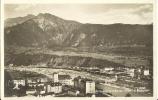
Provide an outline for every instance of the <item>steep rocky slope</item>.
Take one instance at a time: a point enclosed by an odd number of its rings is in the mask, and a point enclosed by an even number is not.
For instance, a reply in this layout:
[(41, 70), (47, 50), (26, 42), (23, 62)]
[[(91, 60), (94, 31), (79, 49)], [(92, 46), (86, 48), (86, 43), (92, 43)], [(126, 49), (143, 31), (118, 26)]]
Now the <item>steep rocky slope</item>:
[[(47, 14), (40, 14), (36, 16), (29, 18), (31, 17), (23, 18), (24, 19), (29, 19), (24, 21), (19, 21), (19, 24), (8, 27), (5, 28), (5, 44), (8, 45), (29, 46), (41, 47), (41, 46), (49, 48), (62, 47), (66, 47), (85, 48), (91, 48), (100, 47), (104, 48), (113, 47), (122, 47), (137, 46), (144, 47), (148, 46), (152, 47), (153, 32), (152, 25), (139, 25), (119, 24), (102, 25), (98, 24), (82, 24), (78, 22), (67, 20), (62, 19), (56, 16), (49, 14), (45, 13)], [(9, 24), (11, 22), (15, 22), (10, 19)], [(6, 25), (8, 25), (8, 21), (6, 21)]]

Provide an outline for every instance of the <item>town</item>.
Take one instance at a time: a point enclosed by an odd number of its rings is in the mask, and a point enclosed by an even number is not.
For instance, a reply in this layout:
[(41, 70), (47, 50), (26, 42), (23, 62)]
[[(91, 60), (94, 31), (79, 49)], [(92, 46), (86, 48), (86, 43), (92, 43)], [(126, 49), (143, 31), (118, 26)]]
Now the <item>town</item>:
[[(34, 71), (34, 68), (38, 73), (42, 70), (46, 70), (47, 68), (47, 74), (50, 70), (50, 72), (49, 77), (40, 77), (36, 78), (32, 77), (25, 77), (18, 79), (7, 80), (5, 84), (7, 86), (5, 87), (10, 87), (13, 92), (14, 90), (14, 96), (37, 96), (41, 97), (45, 96), (62, 97), (114, 97), (120, 96), (118, 97), (127, 96), (136, 96), (141, 94), (142, 93), (146, 95), (146, 96), (151, 95), (152, 87), (150, 87), (152, 83), (152, 74), (152, 70), (148, 68), (143, 66), (135, 67), (106, 67), (102, 69), (100, 69), (96, 67), (70, 67), (64, 68), (60, 66), (51, 68), (39, 67), (37, 65), (27, 66), (29, 68), (26, 68), (26, 66), (16, 67), (12, 64), (11, 63), (7, 69), (8, 70), (15, 70), (24, 71), (24, 75), (26, 70), (29, 71)], [(69, 71), (84, 72), (90, 74), (90, 76), (95, 76), (96, 78), (91, 77), (87, 76), (82, 73), (74, 76), (71, 72), (66, 73), (64, 74), (57, 71), (58, 72), (52, 72), (51, 70), (55, 70), (56, 69), (64, 69), (64, 71), (68, 70)]]

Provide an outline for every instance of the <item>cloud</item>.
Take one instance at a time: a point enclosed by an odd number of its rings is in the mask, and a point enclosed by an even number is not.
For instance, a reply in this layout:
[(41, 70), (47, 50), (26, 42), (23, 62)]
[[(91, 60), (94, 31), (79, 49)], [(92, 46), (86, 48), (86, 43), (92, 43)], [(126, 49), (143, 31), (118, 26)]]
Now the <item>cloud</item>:
[(146, 13), (150, 13), (153, 12), (153, 6), (151, 5), (143, 5), (139, 7), (132, 12), (135, 14), (137, 14), (143, 17)]
[[(91, 16), (83, 21), (83, 22), (86, 21), (89, 23), (93, 23), (108, 24), (118, 23), (133, 24), (139, 24), (137, 23), (141, 24), (145, 24), (151, 21), (150, 20), (150, 17), (148, 20), (149, 20), (148, 22), (147, 20), (147, 19), (143, 19), (138, 15), (131, 13), (131, 10), (110, 10), (110, 11), (103, 13), (99, 13), (101, 14)], [(95, 20), (96, 19), (98, 20)]]
[(111, 8), (109, 4), (108, 7), (109, 5), (108, 9), (105, 10), (99, 13), (87, 13), (83, 16), (85, 17), (80, 17), (83, 19), (80, 19), (81, 22), (90, 23), (108, 24), (118, 23), (133, 24), (148, 24), (152, 23), (152, 5), (129, 5), (131, 6), (125, 5), (112, 5)]
[(14, 10), (18, 12), (19, 11), (24, 11), (29, 9), (30, 7), (31, 9), (31, 5), (21, 5), (17, 6)]
[(24, 16), (28, 14), (33, 14), (37, 15), (39, 13), (50, 13), (52, 14), (68, 20), (75, 20), (83, 23), (87, 23), (106, 24), (118, 23), (135, 24), (145, 24), (152, 23), (152, 13), (153, 11), (152, 4), (38, 4), (34, 5), (26, 4), (22, 4), (18, 5), (12, 5), (8, 5), (7, 9), (10, 9), (5, 11), (8, 13), (7, 17), (15, 17)]

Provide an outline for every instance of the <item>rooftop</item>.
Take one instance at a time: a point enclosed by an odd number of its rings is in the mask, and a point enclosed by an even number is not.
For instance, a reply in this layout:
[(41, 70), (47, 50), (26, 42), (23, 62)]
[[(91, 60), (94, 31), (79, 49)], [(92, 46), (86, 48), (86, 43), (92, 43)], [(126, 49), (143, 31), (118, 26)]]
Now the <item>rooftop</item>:
[(58, 82), (53, 82), (49, 85), (54, 86), (61, 86), (62, 84)]
[(69, 75), (60, 75), (58, 76), (59, 80), (70, 79), (71, 79), (71, 76)]

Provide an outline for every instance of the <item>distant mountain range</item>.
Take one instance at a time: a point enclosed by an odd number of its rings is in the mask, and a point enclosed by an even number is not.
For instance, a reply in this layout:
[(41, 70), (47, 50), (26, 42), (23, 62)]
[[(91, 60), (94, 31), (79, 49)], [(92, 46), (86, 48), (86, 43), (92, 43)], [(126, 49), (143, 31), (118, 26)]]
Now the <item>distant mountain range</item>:
[(36, 16), (32, 15), (29, 15), (24, 17), (10, 18), (6, 20), (5, 21), (5, 31), (4, 35), (5, 43), (6, 46), (15, 45), (15, 46), (34, 47), (56, 48), (58, 47), (61, 48), (69, 47), (72, 48), (77, 48), (83, 50), (83, 49), (87, 50), (98, 49), (103, 50), (107, 48), (131, 47), (150, 47), (150, 49), (152, 49), (153, 41), (153, 26), (152, 24), (148, 25), (140, 25), (136, 24), (134, 25), (117, 23), (115, 24), (104, 25), (100, 24), (85, 24), (70, 20), (65, 20), (56, 16), (46, 13), (41, 13)]

